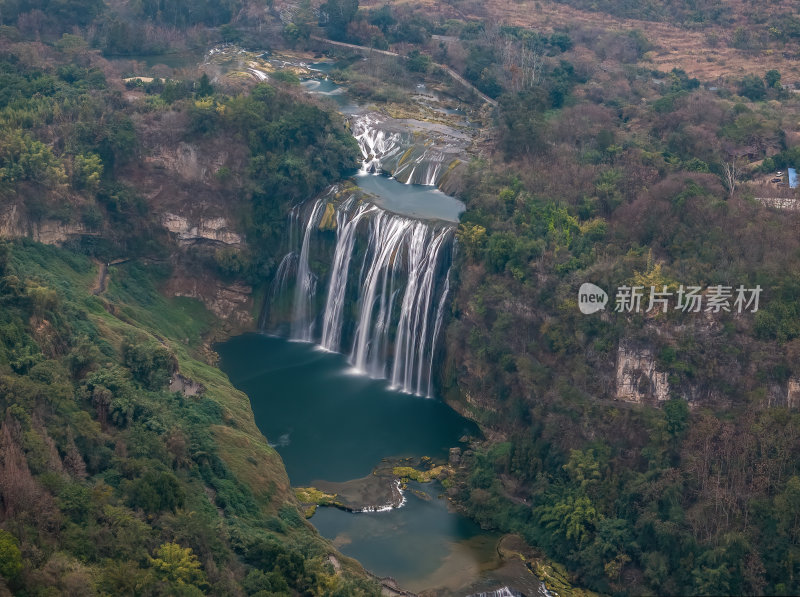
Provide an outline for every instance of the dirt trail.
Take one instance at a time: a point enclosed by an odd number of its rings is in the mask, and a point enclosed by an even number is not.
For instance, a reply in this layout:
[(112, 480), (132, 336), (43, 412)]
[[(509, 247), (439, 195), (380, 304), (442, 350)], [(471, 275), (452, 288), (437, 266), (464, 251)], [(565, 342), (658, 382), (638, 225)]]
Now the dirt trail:
[(105, 292), (107, 286), (108, 268), (108, 264), (104, 262), (97, 262), (99, 266), (98, 269), (98, 274), (94, 284), (90, 292), (92, 295), (97, 296)]
[(97, 296), (104, 293), (107, 289), (109, 272), (108, 267), (114, 265), (118, 265), (129, 261), (129, 258), (119, 258), (107, 263), (96, 260), (93, 261), (98, 264), (98, 275), (90, 291), (92, 295)]
[[(351, 49), (368, 53), (374, 53), (406, 59), (406, 56), (393, 52), (385, 50), (381, 50), (358, 45), (335, 41), (316, 36), (311, 36), (311, 39), (336, 46)], [(448, 66), (436, 63), (431, 64), (442, 69), (455, 80), (472, 91), (484, 101), (493, 106), (498, 106), (497, 101), (489, 97), (483, 93)]]

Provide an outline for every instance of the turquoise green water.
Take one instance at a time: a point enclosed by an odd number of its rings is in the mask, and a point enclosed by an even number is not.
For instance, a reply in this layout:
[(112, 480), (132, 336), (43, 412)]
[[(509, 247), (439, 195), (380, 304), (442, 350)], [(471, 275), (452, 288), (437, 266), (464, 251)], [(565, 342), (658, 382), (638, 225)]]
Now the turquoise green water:
[[(357, 185), (374, 196), (374, 203), (391, 212), (420, 219), (437, 219), (457, 223), (461, 214), (466, 209), (463, 202), (430, 186), (415, 184), (403, 184), (385, 175), (373, 175), (361, 172), (353, 178)], [(311, 78), (302, 80), (302, 85), (310, 94), (331, 99), (337, 104), (338, 110), (344, 114), (356, 114), (363, 110), (353, 103), (343, 87), (328, 78)], [(323, 68), (331, 69), (333, 63), (319, 63), (311, 66), (323, 72)]]
[[(425, 456), (446, 458), (449, 447), (458, 446), (462, 435), (477, 433), (476, 427), (439, 401), (416, 397), (389, 390), (386, 382), (352, 374), (344, 356), (320, 351), (312, 345), (259, 334), (246, 334), (218, 346), (222, 367), (236, 387), (249, 394), (257, 425), (282, 455), (293, 486), (311, 485), (315, 480), (342, 481), (368, 476), (384, 457)], [(401, 508), (382, 512), (352, 513), (333, 508), (318, 508), (311, 522), (345, 554), (356, 558), (369, 570), (381, 577), (392, 576), (405, 588), (415, 591), (437, 586), (459, 585), (478, 578), (489, 562), (494, 561), (496, 536), (482, 532), (475, 523), (449, 510), (440, 483), (410, 484), (404, 494), (406, 502)]]
[(402, 508), (385, 512), (353, 514), (332, 508), (319, 508), (312, 521), (322, 535), (332, 540), (342, 553), (358, 559), (368, 570), (381, 577), (391, 576), (399, 581), (405, 589), (420, 590), (446, 582), (448, 574), (445, 568), (445, 561), (460, 556), (466, 561), (459, 566), (472, 562), (477, 568), (483, 558), (468, 547), (458, 554), (459, 543), (486, 536), (476, 524), (460, 515), (448, 511), (446, 501), (438, 497), (442, 490), (438, 483), (424, 484), (410, 483), (405, 493), (406, 503)]
[(388, 176), (360, 173), (354, 178), (357, 185), (375, 196), (374, 203), (386, 210), (419, 219), (438, 219), (458, 224), (460, 214), (465, 210), (464, 204), (459, 200), (447, 195), (435, 188), (416, 184), (403, 184)]
[(389, 390), (386, 381), (353, 374), (343, 355), (324, 352), (312, 345), (259, 334), (248, 334), (234, 338), (218, 347), (222, 366), (235, 386), (249, 394), (257, 425), (282, 456), (293, 485), (300, 486), (316, 480), (347, 481), (368, 475), (386, 457), (427, 456), (446, 459), (450, 447), (459, 446), (461, 436), (477, 433), (475, 426), (438, 400), (417, 397)]

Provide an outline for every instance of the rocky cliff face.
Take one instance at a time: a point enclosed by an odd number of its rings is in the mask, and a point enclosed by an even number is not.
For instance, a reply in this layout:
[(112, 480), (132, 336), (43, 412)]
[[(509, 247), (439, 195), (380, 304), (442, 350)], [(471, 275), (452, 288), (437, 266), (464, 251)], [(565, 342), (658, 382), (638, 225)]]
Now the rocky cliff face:
[(241, 283), (226, 283), (202, 264), (219, 248), (243, 250), (247, 247), (244, 233), (234, 215), (239, 213), (244, 194), (241, 173), (247, 164), (248, 148), (234, 139), (218, 137), (201, 137), (188, 142), (181, 137), (187, 129), (186, 115), (178, 112), (167, 112), (155, 115), (142, 115), (136, 123), (141, 145), (141, 157), (123, 171), (120, 176), (145, 197), (155, 220), (168, 231), (175, 242), (173, 275), (163, 289), (168, 295), (196, 298), (218, 317), (237, 329), (247, 329), (253, 326), (252, 287)]
[(800, 377), (790, 377), (785, 385), (775, 383), (768, 387), (766, 401), (770, 407), (784, 407), (790, 409), (800, 409)]
[(193, 298), (201, 301), (212, 312), (218, 317), (238, 329), (251, 329), (255, 323), (252, 314), (253, 306), (252, 287), (242, 283), (226, 284), (210, 274), (197, 274), (183, 273), (179, 267), (163, 289), (167, 295)]
[(800, 378), (794, 377), (789, 379), (787, 390), (787, 408), (794, 409), (800, 408)]
[(657, 371), (654, 355), (651, 350), (646, 348), (637, 348), (621, 343), (618, 349), (616, 372), (616, 399), (635, 403), (656, 402), (662, 402), (669, 399), (669, 385), (666, 373)]
[(28, 238), (44, 244), (60, 244), (72, 238), (83, 235), (91, 235), (96, 233), (88, 231), (82, 223), (66, 223), (55, 220), (48, 219), (36, 222), (31, 221), (17, 204), (11, 204), (0, 215), (0, 237), (13, 238)]
[(241, 247), (245, 244), (242, 235), (234, 231), (227, 218), (221, 216), (204, 218), (200, 217), (193, 221), (186, 217), (175, 213), (167, 212), (162, 215), (161, 220), (164, 227), (173, 234), (180, 245), (185, 246), (205, 242), (237, 247)]

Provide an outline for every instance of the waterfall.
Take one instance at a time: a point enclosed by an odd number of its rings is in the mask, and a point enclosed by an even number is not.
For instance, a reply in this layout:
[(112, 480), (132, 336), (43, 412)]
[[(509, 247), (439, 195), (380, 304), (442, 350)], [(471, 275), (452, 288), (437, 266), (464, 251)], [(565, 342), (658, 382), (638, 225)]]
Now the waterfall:
[(447, 127), (430, 125), (435, 140), (418, 136), (403, 121), (387, 120), (377, 114), (363, 114), (355, 118), (351, 126), (354, 138), (358, 141), (362, 156), (362, 173), (387, 174), (406, 184), (439, 185), (449, 167), (458, 161), (465, 142), (457, 132)]
[(332, 351), (339, 351), (342, 326), (342, 316), (345, 299), (345, 293), (347, 285), (347, 274), (356, 238), (356, 230), (363, 217), (378, 210), (373, 205), (361, 204), (353, 217), (347, 220), (348, 213), (344, 210), (337, 212), (337, 241), (324, 313), (322, 321), (322, 334), (320, 343), (323, 348)]
[(291, 329), (293, 339), (301, 341), (312, 341), (313, 337), (314, 318), (309, 316), (310, 307), (316, 294), (316, 277), (310, 269), (309, 262), (309, 250), (312, 231), (319, 222), (325, 202), (322, 197), (315, 202), (306, 224), (300, 253), (298, 258), (296, 287)]
[(388, 134), (383, 130), (377, 127), (378, 121), (369, 115), (362, 115), (356, 121), (353, 128), (353, 135), (359, 145), (363, 158), (361, 168), (362, 172), (379, 174), (383, 171), (382, 166), (382, 161), (397, 154), (402, 149), (402, 141), (400, 133), (392, 133)]
[[(441, 328), (447, 298), (449, 294), (450, 286), (450, 281), (449, 270), (445, 280), (444, 288), (442, 292), (437, 310), (434, 328), (432, 338), (432, 344), (435, 348)], [(429, 361), (428, 380), (428, 395), (432, 395), (432, 371), (434, 356), (433, 348), (431, 352), (431, 357)]]
[[(334, 186), (324, 197), (291, 208), (288, 224), (288, 251), (277, 269), (268, 298), (271, 309), (270, 325), (285, 323), (291, 307), (289, 337), (294, 340), (317, 343), (325, 350), (347, 354), (352, 367), (374, 378), (387, 379), (394, 388), (419, 395), (432, 395), (433, 364), (449, 291), (449, 272), (460, 203), (456, 199), (428, 190), (421, 192), (398, 185), (402, 192), (385, 189), (382, 181), (366, 193), (359, 191), (343, 199), (340, 186)], [(362, 174), (392, 174), (398, 183), (437, 186), (456, 165), (467, 143), (463, 134), (442, 124), (399, 120), (372, 113), (356, 115), (350, 127), (362, 153)], [(294, 272), (294, 287), (289, 283)]]
[(287, 282), (292, 271), (296, 265), (297, 259), (297, 255), (295, 251), (291, 251), (284, 256), (277, 269), (270, 292), (270, 297), (272, 301), (276, 300), (279, 296), (285, 292), (287, 286)]
[[(397, 389), (419, 395), (431, 395), (435, 345), (442, 323), (449, 286), (449, 270), (454, 242), (455, 225), (447, 222), (418, 220), (392, 213), (366, 201), (357, 201), (352, 197), (345, 201), (337, 201), (327, 196), (316, 201), (307, 212), (301, 246), (286, 255), (278, 268), (273, 285), (273, 300), (287, 290), (286, 277), (293, 268), (296, 272), (290, 338), (297, 340), (318, 342), (323, 349), (347, 354), (354, 368), (374, 378), (385, 378)], [(320, 231), (323, 212), (327, 223), (331, 203), (335, 208), (335, 245), (329, 269), (323, 278), (312, 272), (309, 254), (320, 254), (314, 246), (332, 241), (330, 226)], [(312, 312), (319, 279), (321, 289), (325, 283), (325, 302), (319, 313)], [(319, 332), (315, 334), (314, 321), (320, 321)]]

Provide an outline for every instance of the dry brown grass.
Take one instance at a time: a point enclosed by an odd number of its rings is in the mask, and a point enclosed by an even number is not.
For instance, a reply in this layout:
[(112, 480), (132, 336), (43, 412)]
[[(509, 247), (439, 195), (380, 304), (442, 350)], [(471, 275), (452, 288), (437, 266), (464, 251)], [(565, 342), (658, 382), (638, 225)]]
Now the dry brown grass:
[[(601, 13), (578, 10), (565, 5), (545, 0), (487, 0), (483, 3), (463, 4), (454, 7), (437, 0), (388, 0), (389, 5), (408, 5), (424, 9), (431, 18), (484, 19), (503, 24), (528, 27), (548, 33), (558, 28), (579, 26), (607, 31), (641, 30), (656, 48), (641, 65), (665, 71), (680, 67), (692, 76), (708, 82), (727, 77), (739, 78), (748, 73), (763, 75), (768, 69), (778, 69), (783, 75), (782, 83), (800, 82), (800, 62), (795, 57), (799, 48), (787, 45), (783, 50), (767, 50), (759, 52), (748, 52), (729, 47), (726, 42), (739, 24), (747, 28), (766, 27), (747, 22), (748, 8), (742, 0), (733, 0), (728, 3), (736, 17), (736, 24), (727, 27), (711, 26), (701, 31), (692, 31), (666, 23), (617, 18)], [(788, 0), (770, 4), (770, 12), (779, 13), (797, 9), (795, 4)], [(362, 0), (360, 5), (365, 8), (376, 8), (386, 4), (387, 0)], [(715, 46), (708, 42), (711, 33), (715, 34), (720, 42)]]

